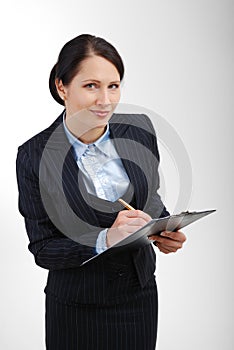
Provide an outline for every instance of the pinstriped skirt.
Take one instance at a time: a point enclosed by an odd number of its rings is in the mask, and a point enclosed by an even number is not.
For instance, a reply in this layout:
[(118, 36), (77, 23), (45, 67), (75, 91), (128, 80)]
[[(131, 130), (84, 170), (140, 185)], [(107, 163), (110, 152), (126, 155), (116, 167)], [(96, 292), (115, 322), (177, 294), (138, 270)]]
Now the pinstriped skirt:
[(158, 309), (157, 292), (156, 283), (154, 286), (142, 291), (142, 295), (133, 296), (132, 300), (123, 303), (112, 305), (84, 305), (80, 304), (72, 305), (63, 304), (50, 295), (46, 295), (46, 349), (49, 350), (155, 350), (157, 333), (157, 313)]

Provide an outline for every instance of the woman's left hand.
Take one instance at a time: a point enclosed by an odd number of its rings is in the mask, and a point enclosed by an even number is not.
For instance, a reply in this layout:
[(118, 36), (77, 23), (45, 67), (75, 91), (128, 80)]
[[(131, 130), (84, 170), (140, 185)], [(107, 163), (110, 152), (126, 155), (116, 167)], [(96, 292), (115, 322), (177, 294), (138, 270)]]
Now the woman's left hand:
[(154, 241), (154, 244), (158, 247), (160, 251), (166, 254), (174, 252), (178, 251), (177, 250), (182, 248), (183, 244), (186, 240), (186, 236), (180, 231), (170, 232), (172, 231), (163, 231), (160, 235), (156, 235), (152, 236), (149, 237), (150, 240)]

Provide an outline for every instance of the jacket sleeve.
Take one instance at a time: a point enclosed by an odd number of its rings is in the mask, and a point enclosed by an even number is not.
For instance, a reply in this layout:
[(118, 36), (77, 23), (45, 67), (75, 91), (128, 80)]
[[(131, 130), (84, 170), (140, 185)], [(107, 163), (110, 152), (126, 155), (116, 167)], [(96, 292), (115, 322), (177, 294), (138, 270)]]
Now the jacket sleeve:
[[(85, 245), (78, 243), (67, 237), (54, 225), (47, 214), (42, 201), (39, 184), (39, 179), (32, 166), (32, 163), (26, 150), (21, 146), (18, 151), (16, 163), (16, 168), (19, 196), (19, 211), (24, 217), (26, 229), (30, 242), (28, 247), (34, 256), (36, 264), (46, 269), (52, 270), (78, 267), (86, 260), (97, 254), (95, 247)], [(90, 232), (90, 235), (93, 235), (95, 241), (101, 229), (94, 232)]]

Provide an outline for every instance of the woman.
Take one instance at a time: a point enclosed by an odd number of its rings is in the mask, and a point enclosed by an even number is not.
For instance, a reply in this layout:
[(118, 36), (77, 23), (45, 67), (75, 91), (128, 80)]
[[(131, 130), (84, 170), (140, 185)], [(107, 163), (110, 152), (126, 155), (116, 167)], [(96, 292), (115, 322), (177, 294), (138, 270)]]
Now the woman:
[[(36, 135), (19, 147), (17, 159), (17, 176), (19, 191), (19, 210), (25, 219), (26, 229), (30, 240), (29, 249), (33, 254), (38, 265), (49, 270), (46, 288), (46, 346), (47, 350), (108, 349), (128, 350), (135, 349), (155, 349), (157, 330), (157, 291), (154, 274), (155, 268), (155, 253), (150, 243), (142, 246), (130, 249), (126, 247), (119, 248), (112, 254), (103, 254), (85, 264), (83, 263), (97, 255), (145, 225), (153, 217), (161, 217), (169, 215), (157, 192), (159, 186), (158, 171), (158, 163), (159, 157), (155, 132), (149, 119), (146, 115), (117, 114), (113, 112), (120, 99), (121, 82), (124, 75), (124, 66), (120, 56), (114, 47), (103, 39), (90, 35), (80, 35), (64, 45), (59, 55), (57, 63), (52, 69), (49, 82), (51, 94), (65, 109), (50, 127)], [(160, 236), (153, 237), (154, 242), (163, 253), (174, 252), (181, 247), (186, 237), (180, 232), (165, 232)], [(117, 200), (121, 197), (138, 210), (125, 210)]]

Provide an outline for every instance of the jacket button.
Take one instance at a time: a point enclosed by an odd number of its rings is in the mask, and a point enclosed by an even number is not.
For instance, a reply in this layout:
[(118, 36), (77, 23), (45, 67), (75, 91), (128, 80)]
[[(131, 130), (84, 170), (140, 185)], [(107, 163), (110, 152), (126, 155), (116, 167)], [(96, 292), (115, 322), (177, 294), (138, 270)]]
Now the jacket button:
[(124, 275), (125, 274), (123, 270), (119, 270), (118, 272), (118, 276), (120, 276), (120, 277)]

